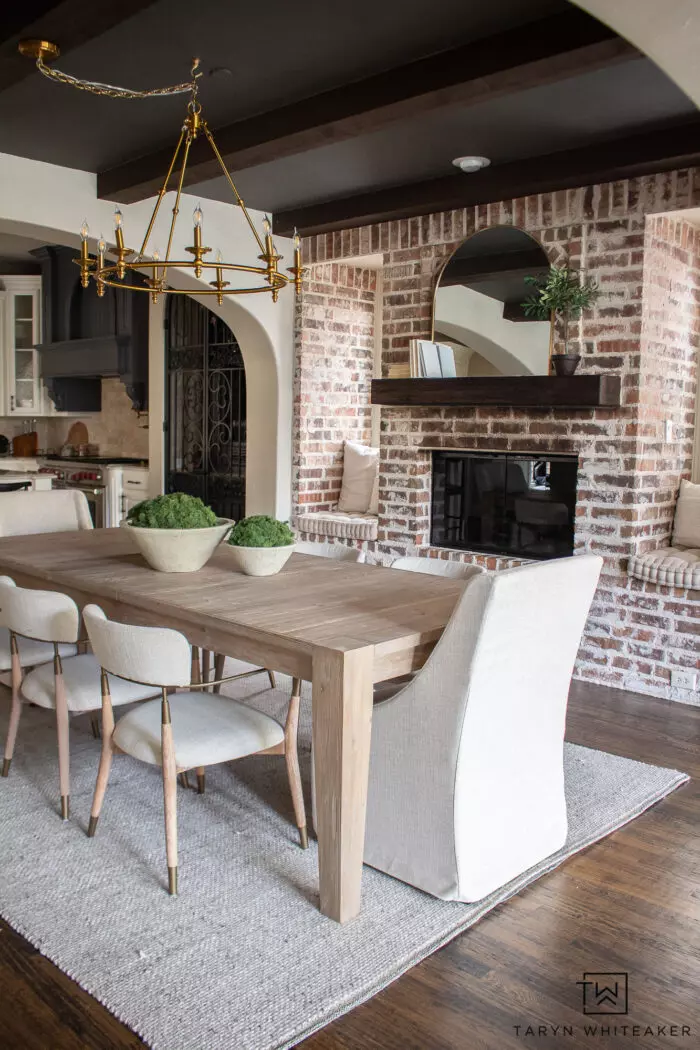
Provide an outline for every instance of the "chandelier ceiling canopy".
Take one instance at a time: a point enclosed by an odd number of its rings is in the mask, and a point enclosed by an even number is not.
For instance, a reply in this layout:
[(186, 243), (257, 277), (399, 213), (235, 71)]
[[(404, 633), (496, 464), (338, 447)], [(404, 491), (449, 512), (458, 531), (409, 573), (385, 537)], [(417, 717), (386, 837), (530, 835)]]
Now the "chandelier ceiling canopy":
[[(190, 81), (168, 87), (139, 91), (78, 79), (49, 66), (45, 63), (60, 56), (59, 48), (50, 42), (38, 40), (20, 41), (19, 49), (22, 54), (35, 59), (38, 70), (46, 77), (91, 93), (115, 98), (136, 99), (186, 93), (190, 95), (179, 138), (138, 251), (126, 247), (122, 212), (117, 206), (114, 213), (114, 243), (108, 245), (101, 235), (98, 242), (96, 257), (89, 254), (89, 228), (86, 220), (81, 227), (81, 255), (75, 261), (80, 266), (82, 285), (87, 288), (91, 278), (96, 282), (97, 296), (104, 296), (106, 285), (149, 293), (154, 304), (161, 294), (191, 294), (186, 290), (169, 287), (167, 278), (169, 269), (191, 270), (198, 279), (206, 272), (209, 287), (196, 290), (197, 294), (214, 295), (220, 305), (225, 296), (270, 292), (273, 301), (277, 301), (281, 289), (291, 283), (300, 292), (303, 273), (299, 235), (294, 233), (294, 264), (284, 273), (277, 268), (281, 257), (274, 244), (270, 219), (264, 218), (262, 237), (251, 218), (217, 147), (212, 133), (202, 115), (202, 108), (198, 99), (199, 59), (193, 59)], [(200, 204), (194, 209), (192, 244), (185, 249), (191, 259), (175, 259), (171, 257), (190, 148), (200, 134), (205, 137), (231, 189), (235, 204), (241, 210), (259, 250), (260, 265), (229, 262), (219, 249), (211, 262), (206, 258), (213, 250), (203, 244), (203, 212)], [(175, 177), (175, 197), (164, 255), (151, 242), (154, 227), (162, 203)], [(237, 286), (224, 278), (239, 272), (256, 275), (260, 280), (250, 285)]]

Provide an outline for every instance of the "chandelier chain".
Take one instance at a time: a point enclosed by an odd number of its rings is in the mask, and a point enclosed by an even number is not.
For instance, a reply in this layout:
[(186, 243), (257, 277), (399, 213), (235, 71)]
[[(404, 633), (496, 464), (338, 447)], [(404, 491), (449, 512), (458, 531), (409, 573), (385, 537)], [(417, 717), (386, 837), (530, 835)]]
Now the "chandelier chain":
[(190, 92), (196, 99), (197, 91), (197, 81), (202, 75), (198, 70), (200, 60), (194, 58), (192, 68), (192, 80), (176, 85), (140, 91), (102, 83), (80, 79), (45, 64), (40, 54), (36, 61), (37, 68), (46, 77), (71, 86), (97, 95), (130, 100), (152, 97), (176, 95)]

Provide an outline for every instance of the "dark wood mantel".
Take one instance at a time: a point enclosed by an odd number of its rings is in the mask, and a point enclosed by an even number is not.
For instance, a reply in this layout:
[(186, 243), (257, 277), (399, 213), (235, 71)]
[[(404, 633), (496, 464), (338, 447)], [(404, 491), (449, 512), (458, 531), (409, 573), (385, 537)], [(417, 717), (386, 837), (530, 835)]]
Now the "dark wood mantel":
[(376, 379), (372, 381), (371, 404), (399, 407), (456, 407), (480, 405), (543, 408), (587, 408), (620, 406), (621, 400), (621, 381), (619, 376), (595, 374), (573, 376), (467, 377), (448, 379)]

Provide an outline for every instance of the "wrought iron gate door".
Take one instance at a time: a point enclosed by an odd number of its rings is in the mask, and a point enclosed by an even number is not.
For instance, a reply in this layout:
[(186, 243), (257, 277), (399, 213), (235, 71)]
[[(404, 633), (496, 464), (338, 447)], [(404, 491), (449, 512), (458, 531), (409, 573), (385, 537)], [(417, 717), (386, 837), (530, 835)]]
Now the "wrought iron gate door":
[(220, 516), (238, 519), (245, 514), (246, 392), (244, 364), (240, 350), (232, 331), (220, 318), (187, 296), (172, 296), (169, 301), (166, 323), (166, 492), (184, 492), (198, 496)]

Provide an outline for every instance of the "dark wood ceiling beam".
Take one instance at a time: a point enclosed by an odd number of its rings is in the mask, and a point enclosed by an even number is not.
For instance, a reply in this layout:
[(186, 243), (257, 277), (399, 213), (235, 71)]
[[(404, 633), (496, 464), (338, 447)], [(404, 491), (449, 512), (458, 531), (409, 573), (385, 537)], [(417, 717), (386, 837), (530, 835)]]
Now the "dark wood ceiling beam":
[(36, 38), (50, 40), (60, 47), (62, 56), (108, 31), (132, 16), (149, 7), (155, 0), (67, 0), (59, 2), (33, 0), (17, 5), (14, 17), (6, 18), (4, 10), (0, 33), (0, 92), (31, 75), (37, 75), (33, 62), (16, 52), (19, 39)]
[(682, 124), (573, 149), (490, 167), (474, 174), (459, 174), (407, 185), (392, 187), (334, 201), (275, 213), (275, 230), (281, 236), (291, 234), (296, 226), (303, 234), (308, 235), (520, 197), (528, 195), (590, 185), (700, 164), (700, 117)]
[[(447, 105), (471, 106), (495, 98), (553, 82), (639, 56), (639, 52), (604, 25), (578, 9), (573, 9), (397, 68), (215, 130), (217, 145), (229, 169), (234, 172), (374, 132), (393, 122), (416, 116)], [(126, 204), (157, 193), (170, 159), (171, 146), (98, 174), (98, 196)], [(211, 179), (221, 174), (205, 141), (197, 141), (191, 150), (186, 181), (188, 186)]]

